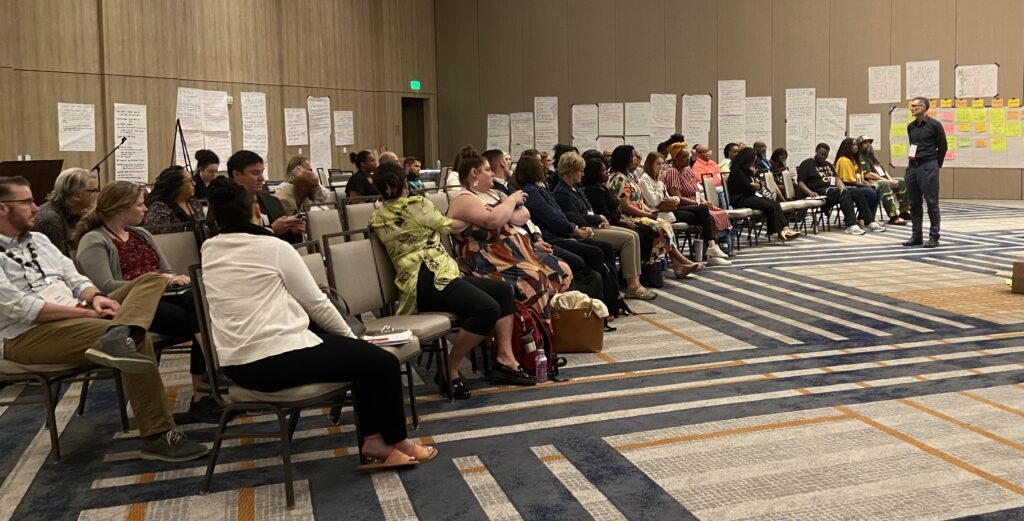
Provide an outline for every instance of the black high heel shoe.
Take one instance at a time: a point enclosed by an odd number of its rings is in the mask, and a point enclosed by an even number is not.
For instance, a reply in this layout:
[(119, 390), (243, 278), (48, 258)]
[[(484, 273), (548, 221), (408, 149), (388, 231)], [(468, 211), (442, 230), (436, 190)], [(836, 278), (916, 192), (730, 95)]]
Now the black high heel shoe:
[[(461, 400), (468, 399), (471, 397), (471, 393), (465, 383), (465, 382), (460, 373), (460, 377), (453, 379), (451, 383), (452, 395), (454, 399)], [(442, 396), (448, 397), (448, 386), (441, 372), (439, 371), (435, 373), (434, 381), (438, 386), (440, 395)]]

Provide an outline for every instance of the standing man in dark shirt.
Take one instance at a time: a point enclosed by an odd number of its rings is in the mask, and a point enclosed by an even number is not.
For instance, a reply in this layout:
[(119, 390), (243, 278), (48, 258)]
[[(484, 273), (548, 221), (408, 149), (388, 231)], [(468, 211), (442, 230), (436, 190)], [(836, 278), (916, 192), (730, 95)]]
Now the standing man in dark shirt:
[[(939, 122), (927, 116), (930, 103), (926, 98), (919, 97), (912, 100), (910, 108), (915, 120), (909, 123), (907, 127), (910, 144), (908, 155), (909, 162), (905, 177), (909, 202), (911, 207), (912, 229), (911, 239), (903, 243), (903, 246), (915, 246), (922, 245), (926, 248), (938, 247), (940, 226), (939, 191), (940, 172), (947, 150), (947, 141), (943, 127)], [(927, 203), (930, 226), (928, 242), (923, 242), (923, 203)]]

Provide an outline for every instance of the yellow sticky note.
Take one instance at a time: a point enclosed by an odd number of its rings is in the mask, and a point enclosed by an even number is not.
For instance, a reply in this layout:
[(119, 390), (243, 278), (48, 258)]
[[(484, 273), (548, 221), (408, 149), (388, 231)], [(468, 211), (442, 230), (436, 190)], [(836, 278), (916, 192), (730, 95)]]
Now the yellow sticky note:
[(974, 127), (974, 131), (978, 133), (983, 133), (987, 131), (987, 127), (986, 123), (976, 123)]
[(992, 138), (991, 145), (991, 150), (994, 152), (1004, 152), (1007, 150), (1007, 146), (1006, 139), (1002, 137), (996, 137)]
[(967, 122), (962, 122), (964, 123), (960, 123), (958, 129), (960, 133), (967, 133), (971, 132), (971, 123)]
[(990, 133), (995, 136), (1001, 136), (1006, 135), (1006, 121), (992, 121), (990, 128)]
[(1017, 110), (1007, 110), (1006, 113), (1007, 120), (1019, 120), (1020, 118), (1020, 112)]
[(974, 99), (972, 102), (972, 108), (983, 108), (985, 107), (984, 100), (985, 99)]
[(952, 108), (954, 102), (950, 99), (942, 99), (940, 103), (940, 108)]
[(947, 149), (956, 149), (957, 147), (957, 140), (956, 136), (951, 136), (947, 135), (946, 140), (947, 138)]
[(1021, 105), (1021, 100), (1018, 98), (1010, 98), (1008, 101), (1008, 105), (1006, 106), (1013, 108), (1019, 108)]
[(891, 157), (906, 157), (908, 153), (908, 145), (901, 143), (891, 143)]
[(971, 148), (973, 144), (972, 138), (968, 137), (958, 137), (958, 148)]
[(976, 122), (984, 122), (986, 119), (986, 108), (971, 108), (971, 121)]
[(955, 103), (956, 108), (967, 108), (968, 106), (968, 101), (965, 99), (957, 99)]
[(901, 123), (897, 122), (891, 125), (890, 135), (895, 136), (899, 136), (903, 137), (908, 135), (906, 126)]
[(1006, 135), (1009, 137), (1020, 137), (1022, 134), (1022, 121), (1011, 121), (1007, 122), (1006, 131)]
[(998, 98), (994, 98), (991, 103), (991, 107), (996, 108), (1004, 107), (1003, 106), (1004, 103), (1003, 100)]
[(988, 138), (984, 138), (983, 137), (979, 138), (975, 138), (975, 148), (987, 148), (988, 146)]
[(1002, 108), (993, 108), (988, 111), (990, 122), (1002, 121), (1006, 121), (1006, 109)]
[(955, 111), (955, 117), (956, 121), (970, 121), (970, 109), (966, 108), (957, 108)]

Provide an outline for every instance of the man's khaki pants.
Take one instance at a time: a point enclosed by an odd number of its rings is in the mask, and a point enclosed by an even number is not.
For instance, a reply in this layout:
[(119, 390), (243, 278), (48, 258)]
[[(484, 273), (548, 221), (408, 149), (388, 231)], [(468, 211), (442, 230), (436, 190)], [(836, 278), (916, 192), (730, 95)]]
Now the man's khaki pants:
[[(94, 365), (84, 357), (85, 350), (98, 345), (99, 340), (109, 328), (119, 325), (137, 326), (147, 331), (166, 286), (166, 279), (158, 273), (149, 273), (112, 292), (108, 297), (120, 303), (120, 308), (113, 320), (85, 318), (70, 319), (40, 324), (15, 338), (5, 341), (4, 358), (23, 364), (70, 364), (86, 366)], [(138, 351), (154, 360), (154, 367), (145, 373), (137, 374), (124, 374), (125, 390), (136, 417), (141, 437), (160, 433), (174, 428), (173, 418), (168, 406), (162, 381), (155, 360), (153, 345), (148, 333), (142, 342), (137, 344)]]

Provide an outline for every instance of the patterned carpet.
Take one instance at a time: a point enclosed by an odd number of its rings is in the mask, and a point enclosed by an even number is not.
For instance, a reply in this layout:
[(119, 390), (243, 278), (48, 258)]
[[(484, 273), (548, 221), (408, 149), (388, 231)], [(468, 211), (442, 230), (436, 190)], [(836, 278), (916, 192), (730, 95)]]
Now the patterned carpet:
[[(436, 397), (433, 386), (420, 385), (422, 426), (412, 434), (440, 449), (439, 459), (411, 470), (370, 474), (356, 472), (355, 439), (349, 415), (335, 428), (321, 411), (312, 411), (300, 422), (293, 446), (298, 507), (286, 511), (276, 441), (255, 439), (226, 444), (210, 495), (196, 495), (205, 461), (169, 464), (139, 460), (134, 433), (119, 434), (110, 383), (92, 387), (87, 414), (74, 416), (78, 385), (66, 392), (57, 411), (65, 460), (52, 464), (40, 406), (0, 407), (0, 519), (94, 520), (469, 519), (473, 520), (682, 519), (719, 520), (831, 520), (1024, 519), (1024, 296), (1014, 295), (995, 272), (1008, 270), (1012, 259), (1024, 260), (1024, 204), (1019, 202), (943, 201), (943, 246), (934, 250), (900, 248), (910, 229), (893, 226), (888, 232), (857, 237), (833, 231), (782, 245), (776, 242), (742, 250), (731, 269), (705, 271), (685, 282), (669, 281), (656, 301), (634, 305), (651, 314), (617, 320), (601, 355), (570, 355), (569, 382), (529, 388), (496, 388), (472, 377), (473, 400), (451, 404)], [(182, 410), (189, 400), (187, 359), (173, 356), (162, 363), (170, 399)], [(10, 387), (0, 390), (0, 402), (31, 399), (39, 390)], [(213, 434), (193, 426), (191, 436), (208, 443)], [(244, 419), (274, 427), (266, 417)]]

